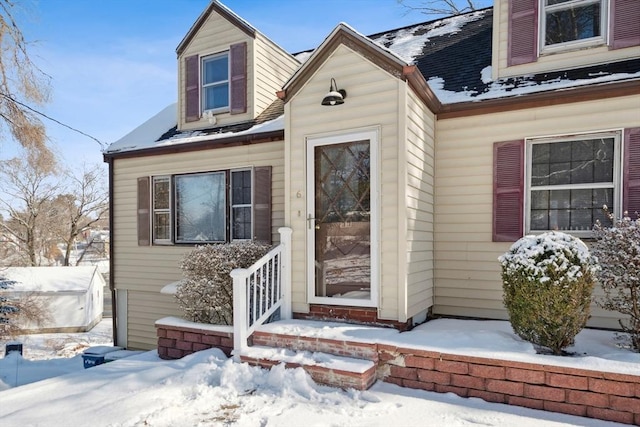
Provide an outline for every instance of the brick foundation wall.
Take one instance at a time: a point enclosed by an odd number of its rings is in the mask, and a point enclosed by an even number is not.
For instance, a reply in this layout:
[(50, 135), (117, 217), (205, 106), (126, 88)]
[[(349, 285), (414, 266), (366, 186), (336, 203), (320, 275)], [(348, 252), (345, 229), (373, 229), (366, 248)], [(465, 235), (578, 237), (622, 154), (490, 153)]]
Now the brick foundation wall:
[(400, 322), (382, 319), (377, 318), (377, 308), (337, 306), (314, 304), (309, 305), (309, 313), (303, 313), (293, 312), (293, 319), (328, 321), (333, 321), (390, 327), (397, 329), (400, 331), (406, 331), (411, 329), (411, 320), (404, 322)]
[(160, 358), (165, 359), (178, 359), (198, 351), (213, 348), (218, 348), (223, 351), (225, 355), (230, 356), (233, 346), (233, 334), (231, 333), (179, 326), (159, 324), (156, 324), (157, 335), (158, 339), (158, 353)]
[(477, 397), (487, 401), (507, 404), (623, 423), (640, 425), (640, 376), (593, 371), (580, 369), (439, 353), (378, 344), (379, 360), (378, 377), (385, 381), (406, 387), (444, 393), (451, 392), (463, 397)]

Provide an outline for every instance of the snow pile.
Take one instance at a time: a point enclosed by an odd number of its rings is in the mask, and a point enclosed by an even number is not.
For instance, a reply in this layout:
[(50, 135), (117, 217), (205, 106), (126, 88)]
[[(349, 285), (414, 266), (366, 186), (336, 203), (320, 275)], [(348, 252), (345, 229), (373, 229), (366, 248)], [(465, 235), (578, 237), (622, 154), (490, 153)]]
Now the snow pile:
[(435, 426), (459, 427), (471, 425), (517, 425), (521, 427), (548, 425), (614, 426), (613, 423), (486, 402), (479, 399), (466, 399), (450, 394), (436, 394), (378, 382), (368, 391), (341, 390), (315, 384), (302, 369), (286, 369), (280, 364), (269, 371), (228, 360), (219, 350), (213, 349), (199, 352), (176, 361), (161, 361), (153, 351), (71, 374), (1, 392), (0, 417), (5, 425), (74, 426), (90, 425), (97, 426), (192, 426), (200, 425), (277, 426), (412, 426), (429, 424)]
[[(562, 232), (551, 231), (537, 235), (531, 235), (521, 238), (512, 245), (508, 252), (498, 258), (504, 269), (508, 272), (522, 271), (526, 273), (530, 280), (538, 280), (543, 284), (553, 279), (553, 284), (561, 284), (564, 280), (575, 281), (583, 276), (583, 266), (590, 270), (592, 275), (596, 274), (597, 266), (590, 254), (587, 246), (579, 239)], [(549, 277), (550, 270), (554, 272), (554, 278)]]

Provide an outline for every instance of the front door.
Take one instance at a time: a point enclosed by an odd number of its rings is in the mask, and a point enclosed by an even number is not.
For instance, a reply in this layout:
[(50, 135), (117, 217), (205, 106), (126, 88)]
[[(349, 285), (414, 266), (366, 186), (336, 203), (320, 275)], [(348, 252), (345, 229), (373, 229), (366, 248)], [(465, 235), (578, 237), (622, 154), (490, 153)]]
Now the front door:
[(376, 306), (375, 272), (378, 268), (371, 262), (375, 258), (375, 190), (375, 182), (373, 178), (372, 145), (375, 146), (374, 133), (359, 133), (338, 137), (310, 139), (308, 150), (308, 208), (309, 266), (310, 302), (340, 305)]

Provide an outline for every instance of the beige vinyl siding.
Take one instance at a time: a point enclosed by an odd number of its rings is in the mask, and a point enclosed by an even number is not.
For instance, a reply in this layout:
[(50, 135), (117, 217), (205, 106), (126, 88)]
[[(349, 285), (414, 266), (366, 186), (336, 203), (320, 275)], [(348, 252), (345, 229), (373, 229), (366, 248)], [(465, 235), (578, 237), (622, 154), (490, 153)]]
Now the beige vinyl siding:
[(282, 89), (283, 85), (299, 66), (299, 62), (289, 54), (261, 34), (257, 32), (255, 41), (254, 68), (255, 72), (253, 80), (253, 88), (255, 108), (255, 114), (258, 115), (276, 99), (276, 92)]
[[(128, 335), (127, 348), (137, 350), (151, 350), (157, 348), (157, 338), (155, 326), (155, 322), (162, 317), (171, 316), (179, 317), (181, 314), (173, 296), (161, 294), (158, 292), (150, 292), (128, 291), (128, 308), (127, 312), (128, 326), (127, 337)], [(158, 312), (164, 313), (161, 317), (158, 317)]]
[[(398, 222), (399, 208), (397, 203), (398, 127), (398, 90), (404, 84), (341, 44), (287, 105), (288, 122), (286, 126), (287, 180), (290, 186), (286, 221), (293, 229), (293, 311), (298, 312), (307, 312), (306, 234), (307, 226), (305, 152), (305, 137), (333, 133), (343, 133), (367, 127), (378, 127), (380, 131), (379, 151), (380, 175), (380, 213), (381, 223), (380, 238), (381, 280), (379, 315), (382, 319), (398, 319)], [(321, 106), (320, 102), (326, 93), (332, 76), (336, 79), (339, 88), (344, 88), (348, 94), (344, 105), (332, 107)]]
[[(162, 287), (181, 278), (180, 261), (184, 254), (192, 249), (192, 245), (167, 245), (137, 246), (137, 177), (211, 171), (254, 166), (272, 166), (272, 226), (274, 243), (279, 241), (278, 228), (284, 225), (284, 160), (283, 147), (284, 143), (280, 141), (267, 143), (200, 151), (114, 160), (113, 213), (115, 227), (112, 231), (114, 246), (114, 262), (116, 269), (113, 273), (116, 288), (129, 291), (128, 313), (136, 313), (140, 311), (150, 314), (144, 318), (134, 316), (128, 319), (128, 327), (130, 331), (150, 331), (155, 320), (171, 314), (165, 310), (163, 305), (154, 304), (153, 300), (137, 299), (131, 295), (141, 291), (146, 295), (158, 295)], [(155, 331), (148, 339), (155, 339)]]
[(400, 242), (406, 246), (405, 261), (407, 265), (406, 270), (407, 301), (406, 318), (401, 317), (399, 320), (403, 321), (426, 310), (433, 305), (433, 265), (434, 151), (435, 117), (413, 92), (409, 90), (406, 124), (407, 139), (405, 152), (398, 154), (406, 160), (399, 162), (399, 170), (406, 169), (406, 191), (404, 203), (406, 207), (406, 242)]
[(494, 27), (493, 38), (493, 46), (497, 47), (493, 52), (492, 68), (493, 78), (497, 78), (549, 71), (569, 69), (596, 64), (612, 62), (633, 58), (640, 56), (640, 46), (611, 50), (606, 46), (601, 46), (541, 55), (536, 62), (509, 67), (507, 66), (508, 50), (508, 0), (499, 0), (494, 2), (494, 12), (493, 23)]
[[(539, 136), (569, 134), (640, 126), (640, 96), (624, 97), (538, 108), (444, 120), (439, 121), (437, 126), (435, 230), (435, 300), (434, 313), (448, 315), (506, 318), (506, 312), (503, 307), (499, 264), (496, 258), (508, 250), (510, 243), (492, 243), (493, 143)], [(604, 327), (617, 327), (617, 314), (603, 311), (594, 307), (589, 325)]]
[(254, 72), (254, 51), (255, 47), (254, 40), (238, 28), (213, 11), (198, 32), (178, 58), (178, 108), (179, 114), (178, 129), (183, 130), (213, 127), (206, 118), (191, 122), (185, 122), (185, 69), (184, 58), (197, 54), (201, 57), (222, 52), (228, 51), (231, 45), (243, 42), (247, 42), (247, 113), (231, 115), (230, 113), (217, 114), (216, 126), (245, 121), (252, 119), (257, 115), (254, 110), (255, 106), (253, 86), (250, 82)]

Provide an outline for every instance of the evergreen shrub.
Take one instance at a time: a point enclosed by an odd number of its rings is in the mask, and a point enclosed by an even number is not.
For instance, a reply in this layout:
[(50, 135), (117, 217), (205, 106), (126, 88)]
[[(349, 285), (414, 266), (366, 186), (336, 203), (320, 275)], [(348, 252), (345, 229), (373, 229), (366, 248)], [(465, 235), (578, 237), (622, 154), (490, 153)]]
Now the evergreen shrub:
[(514, 332), (523, 339), (541, 347), (547, 348), (555, 355), (564, 354), (563, 348), (573, 345), (575, 337), (585, 326), (590, 314), (590, 305), (597, 266), (586, 245), (579, 239), (561, 232), (547, 232), (539, 235), (525, 236), (513, 244), (508, 252), (498, 258), (502, 265), (503, 298)]

